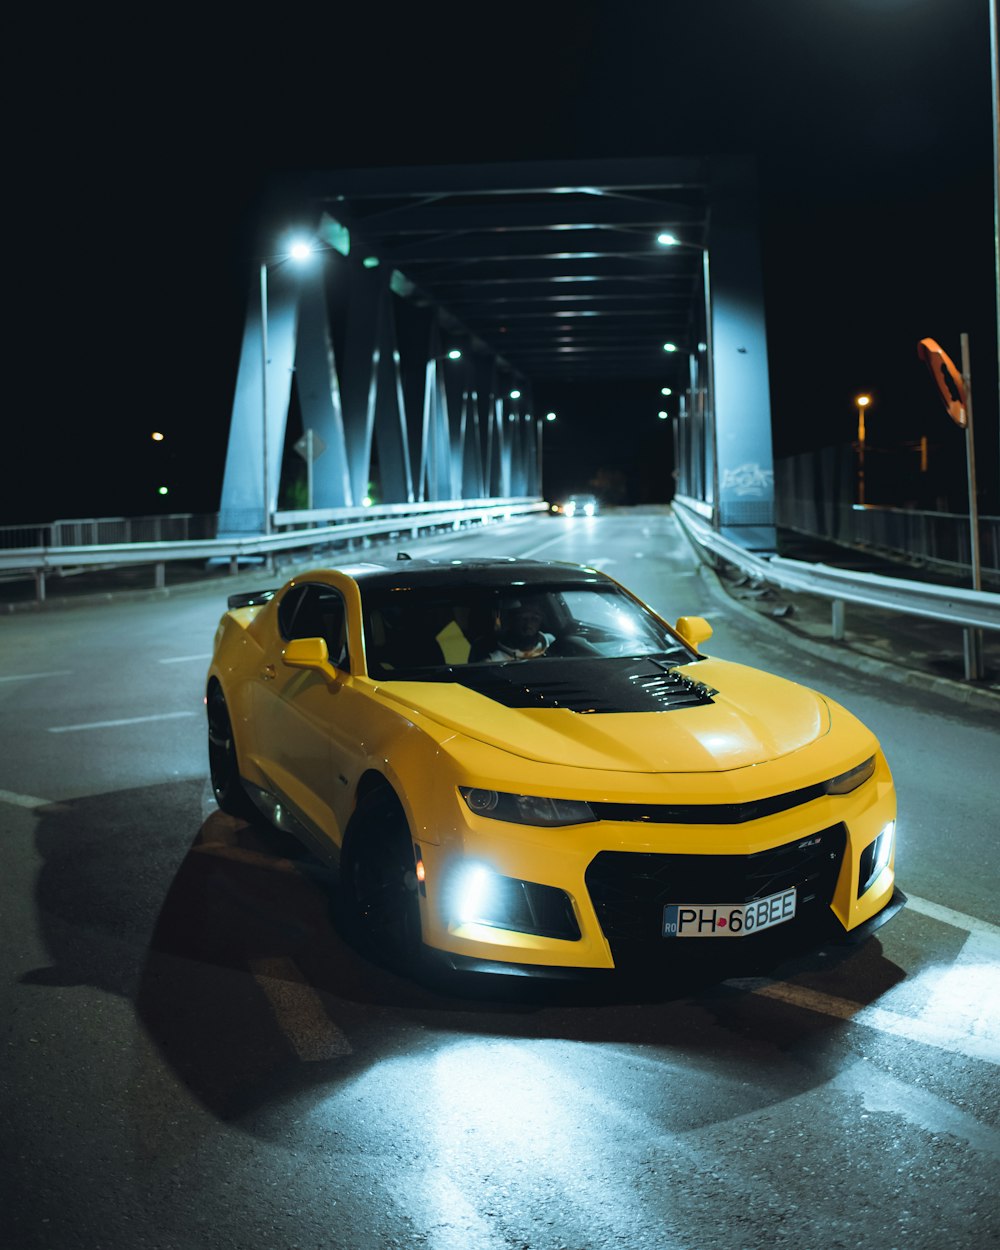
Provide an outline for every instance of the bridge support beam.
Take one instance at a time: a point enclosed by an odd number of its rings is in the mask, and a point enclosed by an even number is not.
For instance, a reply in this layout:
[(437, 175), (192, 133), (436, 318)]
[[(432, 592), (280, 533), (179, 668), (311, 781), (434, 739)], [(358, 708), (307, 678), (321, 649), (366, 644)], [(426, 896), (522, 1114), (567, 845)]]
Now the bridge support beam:
[(712, 503), (717, 527), (739, 530), (750, 546), (774, 548), (774, 473), (767, 346), (752, 163), (739, 157), (712, 161), (711, 211), (708, 232), (710, 332), (709, 345), (714, 374), (703, 391), (713, 410), (708, 412), (704, 435), (706, 458), (714, 470), (703, 497)]

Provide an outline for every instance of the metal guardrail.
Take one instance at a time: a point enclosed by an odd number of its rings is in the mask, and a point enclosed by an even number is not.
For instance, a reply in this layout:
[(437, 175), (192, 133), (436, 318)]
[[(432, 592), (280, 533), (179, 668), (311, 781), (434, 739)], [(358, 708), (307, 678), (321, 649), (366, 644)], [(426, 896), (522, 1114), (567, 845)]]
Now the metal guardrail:
[(710, 552), (756, 578), (788, 590), (813, 594), (832, 601), (831, 638), (842, 641), (845, 633), (845, 603), (856, 603), (952, 624), (965, 630), (965, 679), (982, 676), (981, 646), (977, 645), (976, 630), (1000, 630), (1000, 594), (842, 569), (820, 563), (814, 564), (750, 551), (713, 529), (698, 513), (676, 498), (672, 510), (690, 540), (699, 550)]
[[(0, 549), (0, 574), (35, 579), (37, 601), (45, 600), (47, 576), (72, 569), (154, 565), (156, 588), (165, 586), (165, 565), (172, 561), (227, 560), (236, 573), (239, 561), (270, 557), (277, 553), (327, 546), (350, 539), (407, 533), (414, 536), (422, 529), (483, 524), (549, 509), (543, 499), (523, 497), (470, 501), (457, 508), (453, 500), (443, 504), (392, 504), (377, 508), (333, 509), (322, 512), (275, 514), (276, 527), (293, 526), (267, 535), (235, 534), (212, 538), (188, 538), (142, 541), (49, 545), (45, 543)], [(100, 522), (59, 522), (59, 526), (76, 525), (81, 535)], [(47, 527), (16, 527), (36, 532)]]
[(683, 527), (699, 546), (709, 550), (748, 573), (785, 589), (810, 593), (834, 600), (860, 603), (884, 609), (943, 621), (963, 627), (1000, 630), (1000, 594), (845, 570), (821, 563), (807, 563), (776, 556), (764, 556), (746, 549), (713, 529), (701, 518), (675, 501), (674, 512)]

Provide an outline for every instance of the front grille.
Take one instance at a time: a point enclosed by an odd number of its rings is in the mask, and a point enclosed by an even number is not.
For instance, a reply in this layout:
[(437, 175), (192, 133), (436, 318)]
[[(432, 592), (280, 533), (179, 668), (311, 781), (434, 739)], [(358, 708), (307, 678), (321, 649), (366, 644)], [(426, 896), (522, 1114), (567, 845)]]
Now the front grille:
[(828, 793), (829, 782), (821, 782), (793, 791), (741, 803), (719, 804), (649, 804), (606, 802), (591, 802), (591, 807), (598, 819), (622, 822), (645, 822), (661, 824), (681, 823), (686, 824), (738, 824), (758, 819), (805, 804)]
[[(846, 827), (842, 822), (823, 830), (772, 849), (745, 856), (601, 852), (590, 863), (584, 880), (603, 931), (612, 948), (616, 964), (663, 951), (668, 942), (660, 935), (664, 907), (668, 903), (746, 903), (795, 886), (798, 890), (796, 927), (824, 915), (831, 901), (846, 844)], [(755, 942), (752, 936), (741, 941)]]

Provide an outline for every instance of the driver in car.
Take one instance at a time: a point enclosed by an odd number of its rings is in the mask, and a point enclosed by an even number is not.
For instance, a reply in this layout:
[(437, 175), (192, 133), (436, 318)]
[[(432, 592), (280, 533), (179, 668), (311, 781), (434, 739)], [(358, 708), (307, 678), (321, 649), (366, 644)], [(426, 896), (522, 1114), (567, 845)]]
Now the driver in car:
[(502, 630), (494, 642), (492, 651), (480, 658), (490, 661), (505, 661), (532, 658), (544, 655), (555, 639), (555, 635), (542, 631), (543, 612), (537, 603), (531, 599), (513, 600), (505, 606), (501, 615)]

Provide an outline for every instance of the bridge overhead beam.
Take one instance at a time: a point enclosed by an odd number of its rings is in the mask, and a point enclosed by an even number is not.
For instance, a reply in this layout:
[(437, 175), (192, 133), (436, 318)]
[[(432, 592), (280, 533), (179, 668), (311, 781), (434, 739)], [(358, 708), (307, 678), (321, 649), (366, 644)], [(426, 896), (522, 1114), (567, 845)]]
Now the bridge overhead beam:
[[(290, 404), (324, 447), (313, 471), (314, 506), (359, 505), (374, 481), (383, 503), (541, 493), (541, 416), (534, 408), (530, 383), (642, 382), (686, 391), (675, 432), (677, 487), (721, 528), (772, 526), (774, 509), (768, 371), (752, 162), (741, 158), (706, 157), (333, 171), (298, 177), (283, 193), (295, 216), (312, 215), (327, 251), (314, 259), (326, 278), (293, 286), (291, 264), (271, 265), (266, 388), (263, 383), (259, 303), (251, 300), (241, 354), (223, 492), (223, 515), (244, 530), (260, 530), (277, 505), (280, 459)], [(464, 353), (460, 362), (445, 359), (453, 346)]]

